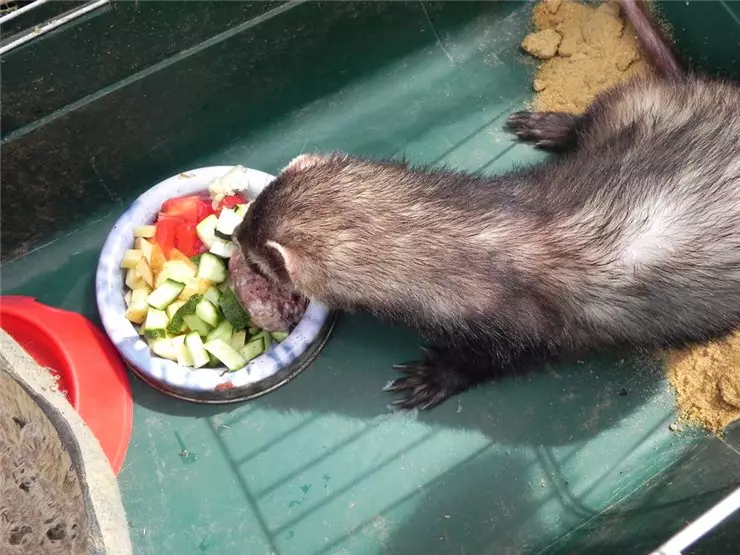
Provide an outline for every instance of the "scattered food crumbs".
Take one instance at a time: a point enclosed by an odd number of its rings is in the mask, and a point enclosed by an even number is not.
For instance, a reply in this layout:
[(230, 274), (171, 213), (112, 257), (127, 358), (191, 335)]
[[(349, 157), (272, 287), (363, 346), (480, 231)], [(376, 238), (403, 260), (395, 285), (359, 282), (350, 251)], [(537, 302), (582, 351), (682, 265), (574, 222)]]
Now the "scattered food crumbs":
[(524, 50), (535, 57), (542, 59), (550, 59), (557, 53), (558, 47), (561, 41), (561, 36), (553, 29), (547, 29), (535, 32), (528, 35), (523, 40), (521, 45)]
[(736, 332), (725, 338), (690, 349), (674, 351), (667, 354), (667, 371), (669, 380), (676, 393), (682, 420), (697, 423), (713, 433), (719, 433), (729, 424), (740, 418), (740, 346), (740, 332)]
[(628, 395), (628, 391), (625, 389), (623, 388), (619, 390), (618, 393), (619, 396), (626, 396)]
[(668, 427), (670, 431), (675, 432), (681, 432), (683, 429), (681, 425), (677, 423), (673, 423), (668, 426)]
[(521, 42), (523, 50), (542, 60), (534, 79), (533, 88), (537, 94), (535, 100), (535, 109), (539, 111), (562, 111), (570, 113), (581, 113), (599, 92), (628, 78), (649, 71), (649, 66), (641, 57), (639, 47), (634, 32), (621, 16), (619, 7), (615, 0), (608, 0), (596, 6), (571, 0), (543, 0), (535, 6), (533, 13), (534, 31)]

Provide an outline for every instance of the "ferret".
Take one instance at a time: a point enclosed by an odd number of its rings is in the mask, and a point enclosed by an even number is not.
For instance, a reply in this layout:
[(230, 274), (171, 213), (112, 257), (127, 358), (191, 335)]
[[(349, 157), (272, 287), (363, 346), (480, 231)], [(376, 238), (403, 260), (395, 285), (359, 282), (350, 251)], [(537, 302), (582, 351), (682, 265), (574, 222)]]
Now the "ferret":
[(507, 128), (520, 139), (559, 154), (540, 164), (492, 176), (428, 167), (413, 167), (404, 161), (377, 160), (341, 153), (305, 154), (294, 159), (254, 201), (234, 238), (255, 272), (337, 310), (367, 310), (380, 318), (418, 330), (430, 343), (419, 360), (393, 366), (404, 373), (385, 389), (401, 395), (393, 404), (400, 409), (429, 409), (472, 386), (526, 371), (545, 361), (612, 348), (652, 350), (689, 345), (725, 335), (740, 324), (740, 89), (737, 84), (684, 71), (639, 0), (621, 0), (621, 6), (637, 32), (657, 74), (615, 86), (597, 97), (584, 114), (517, 112), (508, 117)]

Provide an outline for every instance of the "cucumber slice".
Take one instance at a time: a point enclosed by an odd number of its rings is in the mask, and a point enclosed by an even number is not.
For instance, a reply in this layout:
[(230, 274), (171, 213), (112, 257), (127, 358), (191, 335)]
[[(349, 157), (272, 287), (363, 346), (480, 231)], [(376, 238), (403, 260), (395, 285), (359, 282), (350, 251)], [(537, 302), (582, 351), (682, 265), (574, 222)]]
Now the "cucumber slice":
[(275, 341), (279, 343), (280, 342), (284, 341), (290, 334), (290, 332), (282, 331), (278, 331), (274, 332), (270, 332), (270, 334)]
[(218, 218), (215, 214), (211, 214), (196, 225), (196, 233), (206, 247), (210, 248), (215, 239), (215, 230), (218, 223)]
[[(201, 295), (197, 294), (191, 297), (188, 301), (184, 302), (171, 318), (167, 328), (168, 334), (173, 335), (179, 334), (185, 330), (186, 326), (184, 318), (188, 315), (195, 315), (196, 308), (202, 297)], [(173, 303), (169, 306), (172, 306), (176, 303)], [(175, 301), (179, 303), (183, 301)]]
[(195, 313), (201, 320), (214, 327), (218, 326), (219, 322), (221, 319), (217, 309), (209, 300), (202, 298), (195, 309)]
[(153, 353), (160, 357), (177, 362), (177, 351), (171, 339), (167, 338), (159, 338), (148, 341), (148, 343)]
[(175, 301), (185, 287), (184, 283), (178, 282), (171, 279), (166, 279), (163, 283), (152, 292), (147, 298), (147, 303), (152, 307), (159, 310), (163, 310), (170, 304)]
[(182, 306), (186, 304), (186, 301), (177, 300), (172, 303), (168, 305), (165, 311), (171, 323), (173, 318), (176, 313)]
[(267, 330), (263, 330), (255, 336), (250, 340), (255, 340), (260, 339), (264, 342), (264, 346), (265, 350), (269, 349), (273, 342), (273, 338), (271, 334)]
[(225, 258), (230, 258), (234, 254), (236, 250), (236, 246), (229, 240), (225, 240), (218, 237), (215, 237), (213, 244), (209, 247), (209, 252), (220, 257)]
[(238, 351), (245, 345), (247, 336), (246, 330), (240, 330), (242, 331), (237, 331), (233, 333), (229, 342), (232, 348)]
[(204, 345), (205, 350), (212, 354), (224, 364), (229, 370), (234, 371), (246, 366), (246, 360), (223, 339), (214, 339), (207, 342)]
[(243, 220), (247, 212), (249, 204), (245, 204), (239, 204), (234, 207), (235, 214), (241, 219)]
[(247, 329), (249, 337), (252, 337), (256, 335), (261, 332), (261, 328), (260, 328), (256, 326), (252, 326)]
[(208, 324), (202, 320), (195, 314), (188, 314), (183, 316), (183, 321), (186, 326), (191, 330), (197, 332), (200, 336), (205, 337), (212, 331), (212, 327)]
[(227, 342), (230, 342), (233, 332), (233, 328), (228, 321), (224, 320), (214, 329), (208, 335), (206, 341), (208, 342), (217, 339), (221, 339)]
[(193, 360), (191, 355), (185, 344), (186, 335), (180, 335), (170, 339), (176, 354), (176, 360), (179, 365), (189, 367), (193, 367)]
[(233, 208), (223, 208), (218, 218), (218, 222), (215, 230), (219, 236), (225, 236), (230, 239), (235, 229), (241, 222), (242, 218), (238, 216)]
[(166, 337), (166, 329), (168, 324), (168, 320), (165, 311), (153, 308), (149, 308), (144, 326), (144, 335), (149, 339), (158, 339)]
[(221, 292), (214, 286), (210, 286), (204, 295), (205, 298), (216, 306), (219, 306), (219, 300), (221, 296)]
[(209, 363), (209, 358), (208, 353), (204, 348), (203, 342), (200, 336), (197, 332), (193, 331), (185, 337), (185, 345), (192, 359), (194, 368), (199, 368), (204, 366)]
[(223, 283), (227, 278), (227, 267), (223, 260), (217, 256), (211, 253), (202, 253), (198, 267), (197, 276), (198, 278), (207, 280), (213, 283)]
[(235, 294), (230, 288), (225, 288), (219, 300), (219, 306), (226, 320), (230, 322), (234, 329), (239, 330), (245, 329), (249, 324), (249, 316), (242, 306)]
[(135, 238), (153, 238), (156, 233), (156, 225), (143, 225), (142, 226), (138, 226), (134, 228), (133, 233)]
[(242, 357), (248, 362), (256, 358), (264, 353), (266, 349), (263, 341), (261, 338), (256, 340), (250, 340), (245, 346), (241, 348), (239, 352)]
[(172, 260), (164, 262), (159, 276), (164, 276), (165, 279), (172, 279), (176, 281), (184, 283), (188, 280), (196, 277), (197, 270), (197, 266), (193, 263), (180, 260)]

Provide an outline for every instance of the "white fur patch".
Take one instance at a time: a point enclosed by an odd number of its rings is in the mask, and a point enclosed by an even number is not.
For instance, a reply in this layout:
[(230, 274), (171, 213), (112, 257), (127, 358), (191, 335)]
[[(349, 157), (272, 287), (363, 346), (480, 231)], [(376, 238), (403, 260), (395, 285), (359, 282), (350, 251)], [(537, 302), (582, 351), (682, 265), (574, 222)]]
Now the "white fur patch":
[(287, 166), (282, 171), (303, 171), (312, 167), (321, 162), (322, 158), (320, 155), (312, 154), (301, 154), (291, 160)]

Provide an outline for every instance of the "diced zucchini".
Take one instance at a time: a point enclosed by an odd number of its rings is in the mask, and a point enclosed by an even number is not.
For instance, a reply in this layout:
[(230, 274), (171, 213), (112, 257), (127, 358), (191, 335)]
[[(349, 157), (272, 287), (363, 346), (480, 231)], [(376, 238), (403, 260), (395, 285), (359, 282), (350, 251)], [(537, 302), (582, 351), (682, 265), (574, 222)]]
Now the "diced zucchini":
[(173, 318), (176, 313), (186, 302), (181, 300), (176, 300), (168, 306), (165, 311), (171, 323)]
[(131, 299), (125, 314), (126, 318), (133, 323), (138, 324), (142, 324), (145, 320), (148, 312), (149, 306), (146, 299), (152, 290), (144, 283), (143, 286), (131, 291)]
[(196, 233), (206, 247), (210, 248), (215, 239), (215, 230), (218, 223), (218, 218), (215, 214), (211, 214), (196, 225)]
[(233, 328), (228, 321), (224, 320), (214, 329), (208, 335), (206, 341), (211, 341), (215, 339), (221, 339), (228, 342), (230, 341), (233, 333)]
[(194, 314), (188, 314), (183, 316), (183, 320), (186, 326), (191, 330), (198, 333), (200, 336), (205, 337), (212, 331), (212, 328), (205, 322), (199, 318)]
[(142, 257), (137, 264), (135, 270), (136, 274), (142, 278), (147, 285), (154, 288), (154, 276), (150, 267), (148, 263), (144, 257)]
[(213, 242), (208, 251), (213, 254), (222, 258), (230, 258), (236, 251), (236, 246), (233, 242), (217, 237), (215, 237)]
[(171, 339), (167, 338), (159, 338), (155, 339), (151, 339), (147, 342), (153, 353), (163, 358), (174, 361), (177, 361), (177, 350)]
[(175, 335), (184, 331), (187, 326), (184, 319), (186, 315), (194, 315), (197, 305), (202, 298), (202, 295), (193, 295), (187, 302), (177, 301), (173, 302), (170, 306), (171, 306), (177, 303), (182, 303), (181, 305), (170, 319), (167, 329), (168, 334)]
[(143, 225), (135, 227), (133, 231), (134, 237), (139, 238), (153, 238), (156, 233), (156, 225)]
[(210, 286), (204, 295), (204, 297), (216, 306), (219, 306), (219, 300), (221, 296), (221, 292), (214, 286)]
[(121, 268), (125, 269), (136, 268), (142, 258), (145, 258), (143, 252), (139, 250), (133, 249), (129, 249), (125, 251), (125, 252), (121, 262)]
[(197, 266), (198, 265), (200, 260), (201, 254), (198, 254), (191, 257), (190, 256), (190, 260)]
[(203, 321), (214, 327), (218, 326), (219, 322), (221, 319), (217, 309), (210, 301), (203, 297), (196, 307), (195, 314)]
[(242, 331), (237, 331), (233, 333), (229, 342), (232, 347), (233, 348), (238, 351), (245, 345), (247, 336), (246, 330), (240, 330)]
[(209, 363), (209, 358), (208, 353), (204, 348), (203, 342), (200, 336), (197, 332), (193, 331), (185, 337), (185, 345), (191, 357), (193, 364), (191, 365), (195, 368), (199, 368), (204, 366)]
[(248, 362), (256, 358), (264, 353), (266, 349), (265, 348), (264, 342), (261, 338), (259, 339), (252, 339), (243, 347), (239, 351), (242, 357)]
[(193, 360), (191, 355), (185, 344), (186, 335), (179, 335), (170, 339), (170, 340), (174, 347), (176, 355), (176, 360), (180, 366), (193, 367)]
[(239, 204), (234, 207), (235, 213), (242, 221), (247, 212), (249, 206), (248, 202), (247, 204)]
[(184, 288), (185, 286), (183, 283), (175, 281), (171, 279), (167, 279), (148, 296), (147, 301), (150, 306), (156, 309), (163, 310), (170, 304), (176, 300)]
[(151, 267), (151, 260), (153, 249), (152, 245), (147, 239), (140, 237), (136, 237), (134, 244), (134, 249), (141, 251), (143, 255)]
[(223, 365), (224, 364), (220, 362), (218, 358), (216, 358), (213, 354), (209, 353), (209, 363), (205, 366), (211, 368), (215, 368)]
[(189, 261), (185, 262), (181, 260), (169, 260), (164, 263), (160, 272), (157, 277), (157, 286), (164, 282), (167, 279), (172, 279), (185, 284), (188, 280), (196, 277), (197, 267)]
[(255, 340), (260, 339), (263, 341), (265, 350), (269, 349), (273, 342), (273, 338), (271, 334), (267, 330), (263, 330), (255, 336), (250, 340)]
[(168, 320), (166, 314), (163, 310), (159, 310), (155, 308), (150, 307), (148, 311), (144, 325), (145, 336), (149, 339), (158, 339), (166, 337), (166, 329), (168, 324)]
[(289, 332), (283, 331), (277, 331), (273, 332), (269, 333), (276, 342), (281, 342), (285, 340), (290, 334)]
[(215, 283), (223, 283), (227, 278), (227, 269), (226, 265), (222, 259), (215, 255), (210, 253), (202, 253), (198, 267), (197, 277)]
[(223, 339), (214, 339), (205, 343), (204, 346), (205, 350), (212, 354), (224, 364), (229, 370), (234, 371), (246, 366), (246, 360)]
[(178, 298), (181, 300), (187, 300), (195, 294), (203, 295), (211, 285), (211, 282), (207, 280), (198, 278), (190, 278), (185, 281), (185, 287)]
[(220, 213), (215, 231), (219, 233), (223, 237), (231, 238), (235, 229), (241, 222), (242, 218), (238, 216), (233, 208), (223, 208)]
[(256, 335), (261, 332), (261, 328), (260, 328), (256, 326), (250, 326), (247, 331), (249, 336), (252, 337)]
[(234, 329), (239, 330), (245, 329), (249, 324), (249, 316), (242, 306), (235, 294), (229, 287), (223, 291), (219, 300), (219, 306), (225, 317), (232, 325)]

